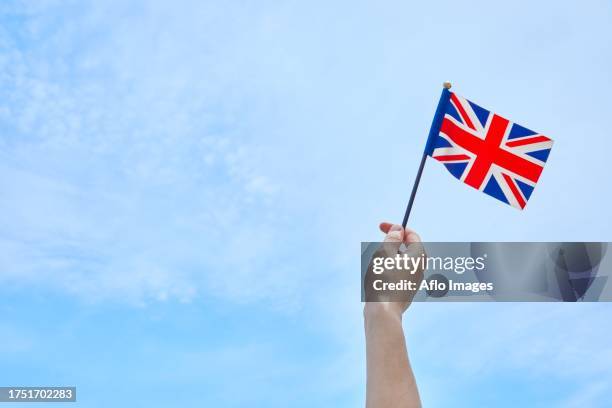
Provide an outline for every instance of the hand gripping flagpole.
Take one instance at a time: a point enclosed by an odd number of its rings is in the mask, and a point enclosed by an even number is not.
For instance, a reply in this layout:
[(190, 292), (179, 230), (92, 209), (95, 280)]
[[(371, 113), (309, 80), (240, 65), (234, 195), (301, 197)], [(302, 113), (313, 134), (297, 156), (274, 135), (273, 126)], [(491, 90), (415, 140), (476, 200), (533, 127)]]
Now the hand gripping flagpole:
[(424, 168), (427, 156), (431, 154), (434, 140), (439, 133), (446, 109), (446, 108), (451, 96), (449, 89), (451, 88), (451, 82), (444, 82), (442, 92), (429, 133), (425, 148), (417, 173), (410, 197), (403, 220), (402, 225), (405, 229), (407, 224), (409, 217)]

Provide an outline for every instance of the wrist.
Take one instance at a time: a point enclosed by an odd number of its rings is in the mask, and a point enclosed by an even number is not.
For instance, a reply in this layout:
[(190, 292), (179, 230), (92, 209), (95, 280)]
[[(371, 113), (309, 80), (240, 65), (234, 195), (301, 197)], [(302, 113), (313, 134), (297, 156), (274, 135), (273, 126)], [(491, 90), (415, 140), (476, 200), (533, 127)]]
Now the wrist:
[(400, 303), (392, 302), (366, 302), (364, 306), (364, 319), (366, 323), (373, 321), (395, 321), (401, 324), (403, 311), (404, 309)]

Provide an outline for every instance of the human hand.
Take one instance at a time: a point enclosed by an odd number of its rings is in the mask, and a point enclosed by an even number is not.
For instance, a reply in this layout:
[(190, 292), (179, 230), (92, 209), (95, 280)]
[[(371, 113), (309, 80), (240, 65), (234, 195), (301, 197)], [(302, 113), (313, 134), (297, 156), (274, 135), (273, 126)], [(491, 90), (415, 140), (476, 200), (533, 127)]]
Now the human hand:
[[(419, 256), (424, 253), (420, 238), (418, 234), (409, 228), (404, 229), (401, 225), (384, 222), (379, 225), (380, 230), (386, 234), (384, 241), (374, 257), (395, 257), (398, 253), (402, 254), (406, 253), (410, 256)], [(399, 318), (409, 306), (413, 298), (416, 291), (402, 292), (400, 296), (395, 296), (389, 301), (365, 302), (364, 313), (367, 319), (368, 315), (384, 313), (390, 314), (394, 317)], [(392, 272), (398, 281), (403, 279), (415, 282), (416, 286), (420, 285), (423, 278), (423, 268), (420, 268), (415, 271), (408, 271), (404, 270)], [(372, 276), (371, 270), (368, 270), (368, 274)], [(405, 248), (401, 248), (403, 243)]]

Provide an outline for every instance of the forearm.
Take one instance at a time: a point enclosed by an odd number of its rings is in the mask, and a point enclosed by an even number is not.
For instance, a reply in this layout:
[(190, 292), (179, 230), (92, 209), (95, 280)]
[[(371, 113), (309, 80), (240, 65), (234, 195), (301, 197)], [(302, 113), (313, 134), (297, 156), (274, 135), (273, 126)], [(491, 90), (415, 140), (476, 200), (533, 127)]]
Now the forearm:
[(417, 407), (421, 406), (416, 382), (409, 362), (401, 318), (401, 313), (394, 310), (392, 304), (384, 303), (367, 303), (364, 309), (366, 344), (367, 378), (366, 401), (366, 408)]

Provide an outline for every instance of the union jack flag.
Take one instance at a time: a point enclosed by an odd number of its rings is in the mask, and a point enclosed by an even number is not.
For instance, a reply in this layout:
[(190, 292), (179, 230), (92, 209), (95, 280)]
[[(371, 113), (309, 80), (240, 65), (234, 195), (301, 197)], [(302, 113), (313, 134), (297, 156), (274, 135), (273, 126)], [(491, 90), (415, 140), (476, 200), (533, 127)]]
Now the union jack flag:
[(521, 126), (485, 109), (474, 103), (451, 92), (439, 133), (433, 142), (430, 154), (433, 158), (443, 163), (452, 175), (466, 184), (516, 208), (523, 209), (531, 195), (540, 176), (553, 144), (550, 138)]

